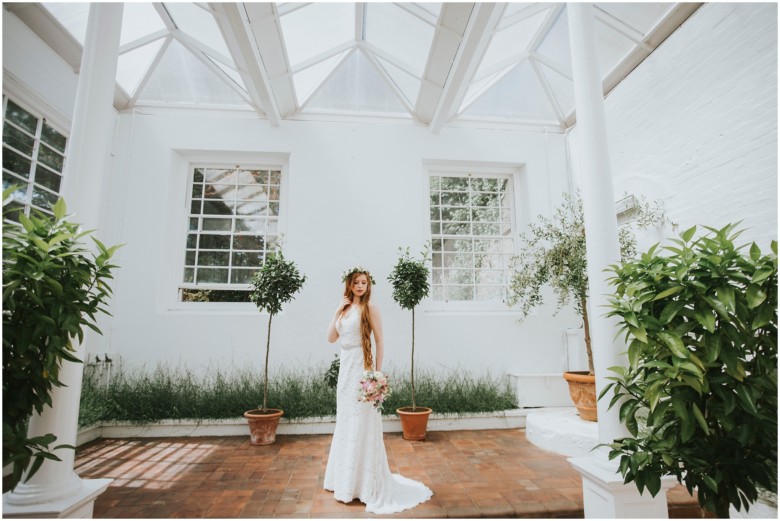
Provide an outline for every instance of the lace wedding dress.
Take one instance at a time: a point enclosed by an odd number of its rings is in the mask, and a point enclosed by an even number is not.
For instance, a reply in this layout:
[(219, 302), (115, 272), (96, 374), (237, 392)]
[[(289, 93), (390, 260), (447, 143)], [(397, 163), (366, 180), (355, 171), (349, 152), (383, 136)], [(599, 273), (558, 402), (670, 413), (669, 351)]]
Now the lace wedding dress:
[(324, 489), (333, 491), (335, 500), (347, 503), (357, 498), (366, 505), (366, 511), (375, 514), (391, 514), (411, 508), (432, 498), (432, 491), (421, 483), (390, 472), (383, 439), (381, 414), (369, 403), (358, 401), (360, 380), (364, 370), (360, 330), (360, 312), (354, 305), (336, 323), (341, 348), (337, 392), (337, 409), (336, 424), (324, 479)]

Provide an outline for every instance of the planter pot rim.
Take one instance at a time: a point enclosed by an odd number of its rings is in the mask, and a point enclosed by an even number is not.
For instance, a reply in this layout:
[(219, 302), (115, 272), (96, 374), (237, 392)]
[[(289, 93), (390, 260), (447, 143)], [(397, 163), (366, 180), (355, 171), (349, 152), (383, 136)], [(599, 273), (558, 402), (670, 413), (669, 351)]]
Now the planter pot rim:
[(402, 414), (409, 415), (426, 415), (431, 413), (433, 409), (426, 407), (418, 406), (414, 409), (410, 406), (406, 406), (408, 407), (403, 407), (396, 409), (396, 413), (400, 415)]
[(595, 382), (595, 375), (591, 375), (588, 371), (570, 371), (568, 372), (564, 372), (563, 375), (564, 379), (568, 381), (588, 383), (592, 383)]
[(271, 418), (278, 417), (283, 415), (284, 411), (280, 409), (269, 408), (267, 409), (255, 409), (245, 412), (243, 416), (246, 418), (259, 418), (257, 419), (266, 418)]

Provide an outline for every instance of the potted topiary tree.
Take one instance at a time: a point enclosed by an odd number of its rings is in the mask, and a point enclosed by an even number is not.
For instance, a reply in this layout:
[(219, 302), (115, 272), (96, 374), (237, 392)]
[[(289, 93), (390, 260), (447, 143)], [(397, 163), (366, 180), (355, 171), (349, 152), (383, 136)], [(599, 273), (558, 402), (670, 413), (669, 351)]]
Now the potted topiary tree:
[(409, 253), (409, 247), (405, 250), (399, 248), (400, 255), (396, 264), (388, 278), (392, 285), (393, 289), (392, 297), (401, 307), (412, 311), (411, 377), (411, 391), (412, 405), (399, 408), (395, 411), (401, 419), (404, 439), (417, 441), (425, 439), (426, 435), (428, 418), (433, 409), (416, 405), (414, 369), (415, 335), (415, 322), (414, 309), (429, 292), (429, 270), (426, 264), (428, 260), (429, 248), (427, 244), (425, 248), (421, 253), (421, 259), (413, 259)]
[[(513, 272), (509, 285), (508, 305), (517, 305), (523, 319), (537, 306), (543, 303), (541, 288), (548, 283), (557, 297), (557, 311), (571, 302), (583, 321), (584, 335), (589, 371), (566, 371), (563, 376), (569, 383), (570, 393), (581, 418), (585, 420), (596, 421), (596, 394), (587, 304), (588, 286), (585, 232), (582, 202), (579, 196), (564, 193), (562, 203), (555, 209), (552, 219), (539, 215), (536, 221), (529, 225), (529, 232), (520, 236), (520, 253), (513, 258)], [(664, 221), (663, 211), (656, 205), (644, 204), (638, 208), (638, 220), (641, 227), (649, 227)], [(629, 226), (620, 226), (619, 231), (621, 257), (626, 260), (635, 254), (636, 242)]]
[(66, 204), (62, 198), (52, 207), (53, 217), (34, 210), (28, 218), (17, 206), (9, 205), (14, 187), (3, 192), (3, 217), (19, 224), (3, 223), (3, 465), (13, 465), (9, 488), (14, 489), (27, 470), (26, 480), (34, 475), (46, 459), (60, 460), (51, 450), (74, 447), (61, 445), (48, 449), (57, 438), (52, 433), (29, 439), (27, 435), (27, 423), (34, 411), (41, 413), (45, 406), (52, 406), (51, 391), (64, 385), (58, 378), (63, 361), (82, 363), (73, 354), (72, 338), (77, 337), (82, 342), (84, 325), (100, 333), (96, 323), (96, 314), (105, 311), (104, 306), (112, 292), (108, 283), (116, 266), (109, 263), (118, 246), (107, 248), (93, 237), (98, 252), (91, 252), (81, 243), (81, 238), (91, 233), (79, 231), (79, 225), (66, 220)]
[(720, 517), (729, 517), (729, 504), (747, 509), (758, 498), (758, 488), (777, 491), (777, 308), (778, 286), (777, 241), (771, 241), (772, 253), (764, 255), (754, 242), (747, 253), (734, 245), (736, 225), (730, 224), (721, 229), (707, 228), (710, 232), (694, 240), (696, 226), (685, 231), (673, 246), (659, 249), (655, 246), (638, 258), (613, 267), (615, 294), (609, 314), (619, 318), (628, 341), (628, 367), (612, 368), (616, 375), (602, 393), (615, 389), (610, 407), (620, 404), (619, 417), (632, 436), (613, 441), (610, 459), (620, 457), (619, 468), (627, 482), (634, 481), (641, 494), (645, 486), (653, 496), (659, 491), (662, 476), (673, 475), (692, 493), (697, 488), (700, 505)]
[(305, 275), (300, 274), (298, 269), (293, 261), (285, 259), (281, 249), (267, 255), (265, 263), (253, 276), (251, 282), (253, 290), (249, 298), (261, 312), (265, 311), (269, 313), (264, 371), (263, 392), (263, 401), (262, 406), (244, 413), (244, 417), (249, 421), (251, 444), (256, 445), (267, 445), (275, 442), (276, 432), (279, 421), (284, 412), (280, 409), (268, 408), (268, 366), (272, 318), (282, 309), (282, 305), (292, 300), (294, 296), (302, 287), (306, 279)]

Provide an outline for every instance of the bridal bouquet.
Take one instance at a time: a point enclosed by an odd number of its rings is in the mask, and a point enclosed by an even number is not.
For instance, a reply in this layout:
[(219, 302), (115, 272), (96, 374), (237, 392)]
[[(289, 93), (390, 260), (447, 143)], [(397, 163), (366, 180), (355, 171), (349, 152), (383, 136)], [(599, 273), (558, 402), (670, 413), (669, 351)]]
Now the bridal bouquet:
[(359, 401), (371, 403), (378, 411), (382, 410), (384, 400), (390, 395), (392, 391), (389, 384), (387, 376), (378, 371), (365, 371), (363, 377), (360, 381), (360, 386)]

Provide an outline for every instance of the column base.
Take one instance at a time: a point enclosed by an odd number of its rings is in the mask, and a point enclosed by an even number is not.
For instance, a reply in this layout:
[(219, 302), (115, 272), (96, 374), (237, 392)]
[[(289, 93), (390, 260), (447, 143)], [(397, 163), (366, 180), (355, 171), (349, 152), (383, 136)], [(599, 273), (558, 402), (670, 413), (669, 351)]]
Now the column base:
[(81, 479), (81, 485), (72, 495), (56, 500), (31, 504), (19, 505), (13, 504), (8, 501), (9, 492), (3, 494), (3, 501), (2, 514), (4, 518), (92, 518), (94, 502), (97, 497), (104, 492), (113, 480), (109, 479)]
[(598, 449), (587, 455), (567, 459), (578, 472), (582, 474), (584, 513), (585, 518), (668, 518), (668, 511), (666, 491), (677, 483), (676, 479), (672, 476), (662, 478), (660, 491), (653, 497), (646, 490), (641, 496), (634, 483), (624, 484), (624, 479), (618, 471), (618, 461), (609, 461), (606, 450)]

